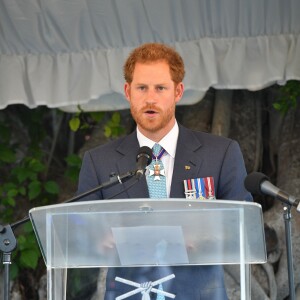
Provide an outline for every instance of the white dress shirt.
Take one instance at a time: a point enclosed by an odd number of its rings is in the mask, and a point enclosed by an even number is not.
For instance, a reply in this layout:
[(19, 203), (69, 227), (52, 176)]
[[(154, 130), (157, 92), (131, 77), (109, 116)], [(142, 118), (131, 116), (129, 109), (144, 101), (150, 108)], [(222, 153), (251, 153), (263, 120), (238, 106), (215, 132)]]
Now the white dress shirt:
[[(179, 132), (179, 128), (177, 122), (175, 122), (175, 124), (168, 134), (161, 139), (158, 143), (159, 144), (166, 150), (166, 152), (161, 159), (165, 169), (167, 190), (167, 196), (169, 197), (170, 193), (174, 164), (176, 149)], [(141, 133), (137, 127), (137, 137), (140, 147), (147, 146), (152, 149), (152, 148), (156, 142), (153, 141), (148, 138)], [(147, 176), (148, 171), (148, 167), (146, 173)]]

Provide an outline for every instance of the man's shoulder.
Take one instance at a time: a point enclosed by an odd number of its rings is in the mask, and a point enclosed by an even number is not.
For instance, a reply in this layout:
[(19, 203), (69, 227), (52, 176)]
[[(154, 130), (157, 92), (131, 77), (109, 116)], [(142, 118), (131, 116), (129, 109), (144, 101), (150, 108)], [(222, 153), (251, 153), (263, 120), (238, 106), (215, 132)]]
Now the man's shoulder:
[(210, 133), (187, 128), (181, 125), (179, 126), (181, 134), (187, 138), (194, 138), (198, 140), (201, 144), (223, 145), (228, 145), (233, 142), (235, 142), (234, 140), (226, 137), (214, 135), (215, 134)]
[(124, 140), (125, 137), (121, 137), (114, 140), (107, 142), (108, 143), (98, 145), (92, 148), (88, 149), (88, 151), (92, 153), (102, 151), (108, 151), (110, 149), (114, 149), (118, 147), (120, 143)]
[(120, 137), (114, 140), (108, 142), (104, 144), (102, 144), (87, 150), (91, 155), (97, 155), (100, 153), (108, 154), (115, 150), (119, 149), (123, 147), (127, 147), (127, 143), (129, 145), (135, 143), (136, 139), (136, 133), (135, 131), (130, 134), (125, 136)]

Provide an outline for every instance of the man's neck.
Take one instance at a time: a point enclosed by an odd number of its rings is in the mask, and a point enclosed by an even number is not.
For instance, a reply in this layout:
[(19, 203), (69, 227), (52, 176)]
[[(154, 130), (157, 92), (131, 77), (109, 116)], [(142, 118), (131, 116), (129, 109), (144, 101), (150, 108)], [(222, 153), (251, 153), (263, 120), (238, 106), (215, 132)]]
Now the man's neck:
[(145, 130), (138, 125), (139, 126), (137, 126), (139, 130), (144, 136), (153, 141), (157, 143), (165, 137), (173, 128), (176, 122), (175, 118), (174, 121), (170, 126), (163, 128), (160, 130), (153, 132)]
[(170, 132), (161, 139), (159, 141), (155, 141), (143, 135), (143, 134), (137, 127), (137, 138), (139, 142), (140, 147), (145, 146), (152, 148), (154, 144), (154, 143), (158, 143), (173, 157), (175, 157), (175, 155), (177, 143), (179, 132), (179, 128), (177, 122), (176, 122)]

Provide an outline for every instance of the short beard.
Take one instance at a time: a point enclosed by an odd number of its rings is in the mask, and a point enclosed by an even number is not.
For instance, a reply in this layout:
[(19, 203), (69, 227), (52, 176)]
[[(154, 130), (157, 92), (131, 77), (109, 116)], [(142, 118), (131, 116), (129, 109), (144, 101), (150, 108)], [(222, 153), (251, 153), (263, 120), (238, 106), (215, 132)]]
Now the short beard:
[(162, 111), (159, 109), (153, 107), (149, 107), (149, 110), (154, 109), (159, 112), (159, 113), (161, 117), (160, 122), (157, 123), (154, 121), (145, 120), (140, 112), (141, 111), (146, 111), (148, 107), (144, 108), (139, 111), (138, 112), (135, 108), (131, 107), (131, 114), (136, 123), (144, 130), (153, 133), (158, 131), (166, 127), (167, 125), (174, 116), (175, 114), (175, 105), (171, 107), (166, 111)]

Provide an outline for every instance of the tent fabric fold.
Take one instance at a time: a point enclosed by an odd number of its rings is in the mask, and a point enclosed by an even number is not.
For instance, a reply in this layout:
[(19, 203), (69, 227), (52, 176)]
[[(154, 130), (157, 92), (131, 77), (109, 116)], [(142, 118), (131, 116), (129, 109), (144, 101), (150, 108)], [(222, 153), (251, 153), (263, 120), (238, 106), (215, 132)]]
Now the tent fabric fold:
[(288, 80), (295, 79), (300, 80), (300, 19), (298, 15), (300, 8), (300, 2), (296, 0), (281, 1), (254, 0), (246, 2), (241, 0), (224, 1), (208, 0), (150, 0), (50, 0), (5, 0), (0, 2), (0, 110), (11, 104), (23, 104), (31, 108), (41, 105), (60, 108), (66, 111), (72, 112), (77, 110), (79, 104), (84, 111), (127, 109), (129, 106), (123, 95), (124, 80), (122, 70), (125, 59), (133, 48), (145, 42), (163, 42), (173, 47), (182, 55), (186, 65), (185, 94), (180, 104), (193, 104), (201, 100), (210, 87), (221, 89), (241, 89), (258, 90), (275, 83), (283, 84)]

